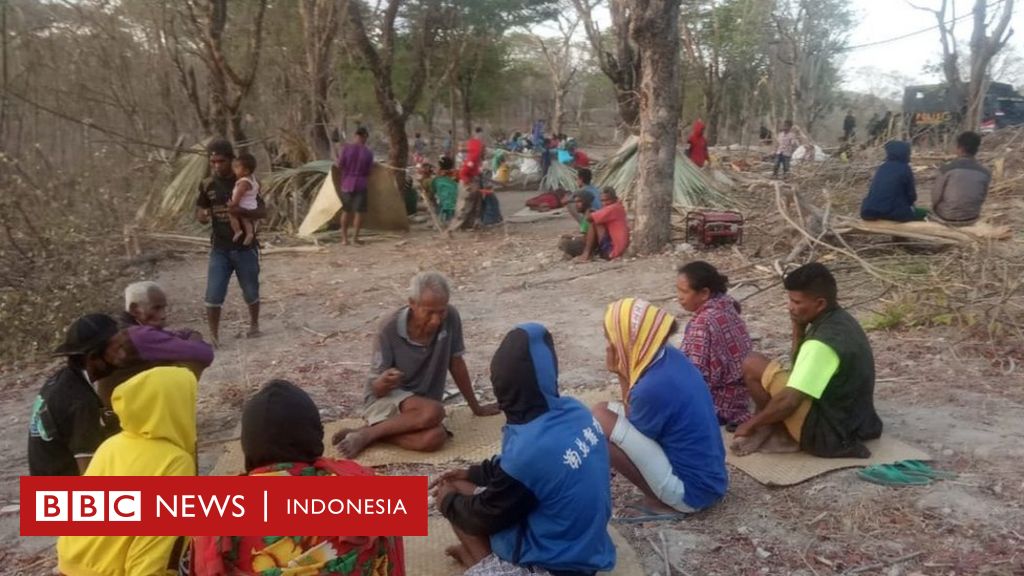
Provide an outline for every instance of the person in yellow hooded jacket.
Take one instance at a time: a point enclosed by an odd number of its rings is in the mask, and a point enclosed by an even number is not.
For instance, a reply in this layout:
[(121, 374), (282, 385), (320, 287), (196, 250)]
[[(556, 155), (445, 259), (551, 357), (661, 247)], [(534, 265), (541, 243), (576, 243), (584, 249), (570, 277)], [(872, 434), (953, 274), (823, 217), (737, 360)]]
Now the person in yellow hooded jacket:
[[(84, 476), (193, 476), (197, 473), (195, 456), (197, 379), (189, 369), (178, 367), (157, 367), (137, 375), (115, 389), (111, 406), (121, 421), (122, 431), (101, 444), (85, 472)], [(59, 571), (65, 576), (152, 576), (176, 573), (179, 538), (171, 536), (64, 536), (59, 538), (57, 545)]]

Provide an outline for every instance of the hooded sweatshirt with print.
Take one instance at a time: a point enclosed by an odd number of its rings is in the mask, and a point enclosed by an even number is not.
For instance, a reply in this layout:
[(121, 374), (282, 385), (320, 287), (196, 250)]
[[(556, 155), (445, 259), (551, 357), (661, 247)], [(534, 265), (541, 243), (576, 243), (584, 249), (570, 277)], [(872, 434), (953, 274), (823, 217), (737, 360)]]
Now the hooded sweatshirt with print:
[[(196, 415), (197, 380), (189, 369), (177, 367), (160, 367), (141, 373), (115, 389), (112, 399), (113, 409), (120, 419), (122, 431), (105, 441), (96, 452), (86, 472), (85, 476), (195, 476)], [(66, 576), (125, 576), (174, 574), (178, 563), (172, 554), (177, 538), (162, 536), (63, 536), (58, 541), (59, 570)]]
[(887, 220), (899, 222), (907, 222), (916, 220), (914, 205), (917, 199), (914, 175), (909, 163), (911, 155), (911, 148), (909, 143), (901, 141), (891, 141), (885, 144), (886, 160), (877, 170), (872, 181), (868, 194), (862, 202), (861, 217), (866, 220)]
[(540, 324), (523, 324), (508, 333), (492, 359), (491, 376), (496, 398), (507, 419), (500, 455), (470, 468), (470, 481), (487, 489), (473, 496), (449, 494), (442, 503), (441, 512), (457, 527), (471, 534), (489, 536), (493, 553), (502, 560), (521, 566), (542, 568), (557, 574), (590, 574), (611, 569), (615, 563), (615, 549), (606, 529), (611, 513), (608, 445), (601, 429), (585, 406), (575, 399), (559, 396), (557, 385), (557, 361), (550, 333)]

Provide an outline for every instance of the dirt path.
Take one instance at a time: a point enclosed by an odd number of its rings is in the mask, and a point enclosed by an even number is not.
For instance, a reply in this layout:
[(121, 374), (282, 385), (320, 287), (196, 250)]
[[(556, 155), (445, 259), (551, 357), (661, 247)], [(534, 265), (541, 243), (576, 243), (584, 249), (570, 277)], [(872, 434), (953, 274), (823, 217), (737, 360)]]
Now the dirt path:
[[(834, 473), (788, 489), (768, 489), (735, 470), (729, 495), (722, 503), (681, 523), (624, 529), (644, 559), (646, 572), (665, 574), (665, 562), (654, 550), (664, 536), (674, 574), (1024, 574), (1024, 419), (1020, 418), (1024, 393), (1019, 374), (1003, 374), (995, 364), (974, 353), (954, 355), (957, 334), (933, 331), (871, 334), (878, 367), (878, 406), (888, 433), (933, 452), (938, 467), (960, 472), (959, 480), (912, 488), (886, 488), (861, 482), (849, 471)], [(558, 234), (574, 228), (567, 217), (463, 235), (447, 243), (423, 228), (404, 236), (372, 239), (365, 247), (329, 246), (319, 254), (265, 256), (263, 263), (263, 338), (242, 340), (245, 318), (236, 285), (232, 286), (224, 313), (223, 348), (202, 380), (199, 407), (202, 470), (208, 470), (219, 455), (219, 440), (236, 437), (240, 408), (245, 396), (271, 377), (289, 378), (310, 392), (326, 420), (351, 415), (359, 401), (374, 328), (381, 317), (404, 302), (409, 278), (419, 270), (435, 268), (451, 276), (468, 343), (467, 361), (479, 392), (489, 395), (488, 362), (502, 335), (518, 321), (537, 320), (549, 326), (558, 349), (561, 387), (604, 386), (612, 381), (603, 369), (601, 315), (607, 302), (626, 295), (642, 296), (681, 313), (674, 299), (674, 268), (686, 255), (579, 265), (562, 262), (554, 247)], [(734, 292), (745, 300), (744, 314), (761, 349), (784, 355), (789, 342), (783, 292), (748, 262), (762, 238), (753, 233), (740, 251), (724, 249), (699, 254), (739, 281), (750, 280)], [(2, 390), (0, 447), (7, 455), (3, 502), (17, 501), (16, 476), (25, 472), (24, 433), (30, 401), (52, 365), (9, 375)], [(173, 324), (202, 327), (206, 257), (198, 253), (161, 271), (159, 279), (171, 296)], [(32, 570), (46, 568), (49, 540), (17, 538), (16, 516), (0, 516), (0, 531), (17, 562), (38, 562)], [(865, 315), (875, 290), (856, 270), (839, 275), (841, 299), (848, 304), (866, 301), (853, 312)], [(508, 192), (500, 196), (506, 218), (517, 210), (527, 195)], [(630, 489), (615, 479), (616, 499), (632, 498)]]

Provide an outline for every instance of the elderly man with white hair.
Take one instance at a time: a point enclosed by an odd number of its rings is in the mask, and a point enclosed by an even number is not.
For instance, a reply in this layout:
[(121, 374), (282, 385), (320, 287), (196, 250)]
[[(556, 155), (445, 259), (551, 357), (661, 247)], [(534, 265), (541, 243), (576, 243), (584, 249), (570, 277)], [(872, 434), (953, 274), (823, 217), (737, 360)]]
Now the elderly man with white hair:
[(200, 333), (187, 329), (171, 331), (165, 328), (167, 321), (167, 298), (161, 287), (153, 281), (143, 281), (130, 284), (125, 290), (125, 308), (117, 317), (119, 331), (108, 340), (103, 355), (104, 360), (114, 371), (96, 383), (96, 390), (104, 405), (109, 409), (113, 390), (119, 385), (140, 372), (159, 366), (182, 366), (191, 369), (197, 378), (213, 362), (214, 354), (212, 346), (204, 341)]
[(125, 288), (124, 295), (125, 304), (124, 309), (117, 317), (119, 327), (124, 328), (137, 325), (152, 326), (158, 328), (164, 328), (166, 324), (167, 304), (166, 295), (160, 285), (153, 281), (141, 281), (130, 284)]
[(355, 430), (343, 430), (334, 435), (333, 442), (343, 455), (351, 459), (375, 442), (385, 441), (406, 449), (426, 452), (440, 450), (449, 434), (442, 424), (446, 413), (442, 401), (449, 372), (475, 416), (492, 416), (500, 413), (496, 404), (481, 405), (475, 395), (463, 355), (465, 350), (461, 321), (458, 311), (449, 302), (451, 293), (447, 279), (439, 272), (422, 272), (411, 281), (408, 303), (383, 321), (374, 344), (370, 375), (366, 383), (363, 414), (369, 425)]

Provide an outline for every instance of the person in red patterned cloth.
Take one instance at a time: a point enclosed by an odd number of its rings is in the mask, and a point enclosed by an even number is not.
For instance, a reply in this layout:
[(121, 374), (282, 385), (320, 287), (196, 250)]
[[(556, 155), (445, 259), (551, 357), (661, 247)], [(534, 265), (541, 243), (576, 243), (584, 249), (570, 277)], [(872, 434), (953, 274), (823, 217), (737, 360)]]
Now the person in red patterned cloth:
[(752, 343), (746, 326), (740, 315), (740, 304), (727, 294), (728, 279), (709, 263), (695, 260), (679, 268), (676, 284), (678, 300), (683, 309), (693, 314), (685, 329), (681, 349), (698, 368), (710, 388), (719, 422), (732, 430), (750, 417), (750, 397), (743, 380), (742, 366), (744, 360), (752, 350)]
[(466, 142), (466, 154), (459, 171), (459, 188), (455, 214), (449, 224), (448, 231), (472, 228), (479, 213), (481, 197), (479, 179), (485, 155), (485, 146), (483, 140), (483, 131), (482, 127), (477, 127), (472, 138)]
[[(401, 537), (381, 535), (305, 535), (263, 536), (256, 528), (246, 535), (201, 536), (192, 538), (180, 561), (177, 574), (189, 576), (406, 576), (404, 541)], [(303, 389), (286, 380), (272, 380), (244, 404), (241, 421), (241, 444), (247, 476), (330, 476), (353, 477), (374, 475), (374, 471), (353, 461), (323, 457), (323, 426), (317, 406)]]

